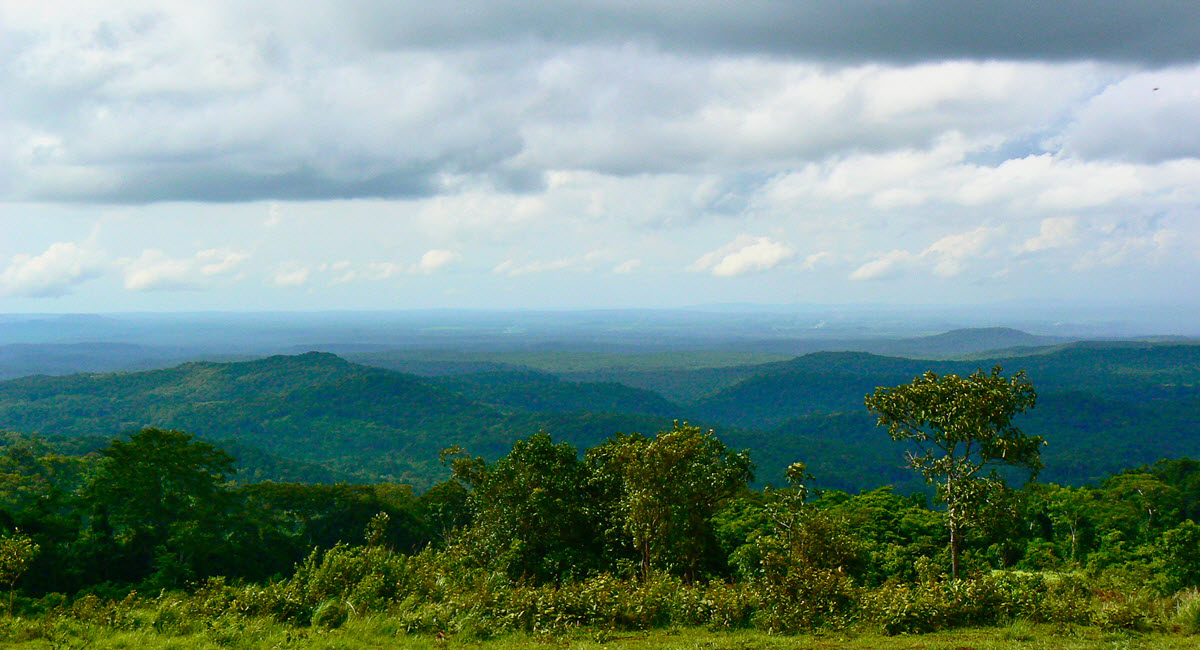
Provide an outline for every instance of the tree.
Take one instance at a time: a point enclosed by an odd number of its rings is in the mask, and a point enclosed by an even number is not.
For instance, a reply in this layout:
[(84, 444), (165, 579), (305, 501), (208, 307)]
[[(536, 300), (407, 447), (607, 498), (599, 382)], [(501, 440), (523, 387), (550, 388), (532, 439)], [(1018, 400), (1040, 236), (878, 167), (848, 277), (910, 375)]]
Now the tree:
[(472, 521), (460, 539), (485, 565), (503, 571), (512, 579), (531, 579), (539, 583), (583, 576), (599, 567), (601, 552), (597, 500), (591, 489), (587, 468), (579, 458), (576, 448), (568, 443), (555, 444), (547, 433), (537, 433), (524, 440), (516, 441), (510, 453), (490, 465), (480, 458), (457, 458), (452, 463), (454, 478), (470, 487), (468, 502), (473, 512)]
[(588, 451), (586, 459), (597, 482), (605, 486), (615, 507), (616, 523), (640, 556), (642, 576), (648, 575), (652, 569), (675, 569), (693, 579), (710, 552), (719, 548), (712, 527), (712, 518), (723, 503), (746, 487), (753, 476), (753, 464), (746, 452), (733, 453), (709, 431), (676, 422), (671, 430), (662, 432), (652, 439), (639, 435), (619, 435)]
[(1173, 528), (1166, 530), (1156, 543), (1164, 556), (1164, 573), (1170, 589), (1175, 590), (1200, 586), (1200, 526), (1189, 519)]
[(101, 467), (85, 490), (85, 497), (94, 511), (93, 528), (104, 536), (110, 535), (117, 544), (129, 553), (134, 573), (143, 572), (152, 563), (171, 582), (191, 571), (199, 554), (210, 552), (215, 545), (212, 536), (220, 530), (213, 520), (225, 514), (224, 476), (233, 472), (234, 458), (210, 444), (194, 440), (192, 435), (180, 431), (146, 428), (132, 435), (128, 441), (114, 440), (101, 452), (104, 457)]
[(1091, 520), (1097, 511), (1095, 493), (1090, 487), (1062, 487), (1050, 484), (1044, 487), (1039, 495), (1048, 518), (1056, 534), (1061, 530), (1065, 532), (1070, 544), (1067, 556), (1071, 562), (1079, 561), (1083, 530), (1091, 524)]
[(11, 617), (13, 611), (13, 598), (17, 582), (29, 567), (41, 548), (32, 539), (19, 533), (0, 537), (0, 581), (8, 587), (9, 593), (8, 612)]
[(1042, 467), (1039, 448), (1045, 443), (1041, 437), (1025, 435), (1013, 422), (1013, 417), (1036, 405), (1036, 392), (1022, 371), (1007, 379), (998, 365), (989, 374), (979, 370), (965, 378), (952, 374), (940, 376), (931, 371), (904, 385), (878, 388), (865, 399), (866, 407), (878, 416), (878, 425), (887, 428), (892, 440), (910, 443), (917, 451), (906, 451), (907, 465), (920, 473), (927, 483), (936, 486), (938, 499), (947, 504), (952, 576), (958, 578), (962, 530), (975, 513), (996, 491), (1005, 489), (1004, 481), (997, 470), (1005, 466), (1026, 469), (1032, 479)]

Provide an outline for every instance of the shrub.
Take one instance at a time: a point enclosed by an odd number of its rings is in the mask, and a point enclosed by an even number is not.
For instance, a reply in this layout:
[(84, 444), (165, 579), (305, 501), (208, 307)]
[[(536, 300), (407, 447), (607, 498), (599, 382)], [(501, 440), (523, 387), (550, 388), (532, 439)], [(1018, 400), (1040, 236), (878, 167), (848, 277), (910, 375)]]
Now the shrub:
[(851, 579), (839, 570), (798, 566), (788, 567), (786, 572), (774, 575), (759, 582), (761, 605), (754, 618), (757, 625), (773, 633), (792, 633), (826, 625), (842, 627), (848, 623), (851, 613), (858, 602), (858, 594)]
[(311, 623), (313, 627), (329, 629), (335, 629), (341, 626), (348, 620), (351, 608), (345, 601), (337, 599), (329, 599), (319, 604), (314, 610), (311, 619)]
[[(1055, 609), (1043, 610), (1050, 590), (1042, 575), (998, 572), (970, 580), (929, 580), (916, 584), (889, 583), (863, 595), (861, 612), (864, 619), (877, 624), (885, 634), (920, 633), (962, 626), (994, 625), (1016, 619), (1047, 620), (1044, 616)], [(1074, 615), (1086, 620), (1086, 611)]]

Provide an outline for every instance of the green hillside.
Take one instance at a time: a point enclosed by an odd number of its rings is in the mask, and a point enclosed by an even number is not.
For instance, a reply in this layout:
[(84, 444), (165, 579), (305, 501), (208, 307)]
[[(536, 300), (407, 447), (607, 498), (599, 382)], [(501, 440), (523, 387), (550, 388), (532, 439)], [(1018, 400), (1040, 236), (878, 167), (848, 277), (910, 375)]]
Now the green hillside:
[(355, 364), (325, 352), (230, 363), (189, 363), (168, 369), (137, 372), (26, 377), (0, 383), (0, 430), (62, 438), (104, 440), (147, 426), (185, 430), (235, 449), (247, 478), (322, 482), (392, 480), (426, 488), (446, 476), (438, 451), (456, 444), (488, 459), (502, 456), (516, 440), (540, 431), (584, 449), (618, 433), (655, 433), (677, 419), (712, 429), (732, 448), (751, 450), (760, 482), (780, 482), (782, 470), (797, 459), (808, 464), (822, 486), (854, 491), (892, 483), (904, 492), (922, 487), (903, 466), (903, 450), (877, 429), (863, 407), (863, 397), (878, 387), (905, 383), (926, 370), (964, 374), (999, 363), (1009, 372), (1025, 369), (1039, 393), (1039, 405), (1018, 422), (1024, 429), (1047, 440), (1045, 480), (1080, 485), (1124, 468), (1165, 458), (1200, 455), (1200, 346), (1165, 343), (1089, 343), (1043, 349), (1031, 356), (973, 361), (927, 361), (852, 352), (817, 352), (786, 361), (752, 365), (669, 369), (669, 381), (711, 388), (717, 372), (728, 387), (688, 403), (675, 403), (654, 392), (616, 382), (576, 382), (543, 371), (486, 365), (482, 371), (423, 376)]
[(688, 407), (700, 420), (772, 433), (746, 438), (766, 477), (776, 476), (792, 457), (807, 461), (823, 484), (844, 489), (857, 489), (885, 482), (916, 485), (894, 469), (902, 465), (902, 450), (875, 428), (863, 410), (863, 396), (880, 386), (898, 385), (929, 369), (939, 373), (967, 374), (976, 369), (1000, 364), (1008, 371), (1025, 370), (1039, 393), (1039, 405), (1018, 421), (1025, 431), (1046, 439), (1044, 480), (1076, 485), (1090, 482), (1124, 468), (1165, 458), (1200, 455), (1200, 345), (1080, 343), (1026, 357), (972, 361), (923, 361), (854, 353), (815, 353), (786, 362), (761, 366), (759, 373)]
[(999, 365), (1010, 371), (1025, 370), (1040, 394), (1081, 391), (1134, 403), (1160, 399), (1185, 399), (1196, 394), (1200, 385), (1200, 345), (1078, 343), (1052, 351), (1020, 357), (983, 359), (975, 361), (938, 361), (905, 359), (853, 352), (809, 354), (790, 361), (759, 366), (754, 374), (727, 388), (693, 403), (694, 410), (706, 419), (744, 426), (769, 428), (798, 416), (861, 409), (863, 396), (876, 387), (906, 382), (924, 371), (962, 374)]
[(701, 419), (749, 428), (772, 429), (794, 418), (817, 414), (861, 410), (863, 396), (880, 386), (904, 383), (928, 369), (944, 372), (957, 366), (943, 362), (920, 361), (853, 352), (818, 352), (785, 362), (761, 366), (759, 373), (692, 405)]
[(60, 377), (34, 376), (0, 383), (0, 429), (59, 437), (112, 436), (149, 426), (189, 431), (205, 439), (233, 442), (257, 460), (250, 468), (263, 478), (296, 479), (298, 475), (318, 480), (350, 478), (371, 481), (382, 478), (426, 487), (444, 475), (437, 453), (454, 444), (492, 458), (505, 452), (516, 439), (544, 429), (580, 445), (592, 445), (615, 432), (609, 427), (622, 424), (634, 430), (669, 423), (670, 404), (655, 395), (616, 385), (579, 385), (532, 373), (487, 374), (439, 381), (350, 363), (329, 353), (309, 353), (233, 363), (188, 363), (170, 369), (127, 373), (81, 374)]

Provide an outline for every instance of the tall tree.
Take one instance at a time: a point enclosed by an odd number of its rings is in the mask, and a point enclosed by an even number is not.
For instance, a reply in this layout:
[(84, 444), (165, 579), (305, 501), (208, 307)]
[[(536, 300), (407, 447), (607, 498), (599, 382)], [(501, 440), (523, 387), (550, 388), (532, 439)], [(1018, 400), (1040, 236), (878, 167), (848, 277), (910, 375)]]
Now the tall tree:
[(965, 378), (952, 374), (940, 376), (931, 371), (904, 385), (878, 388), (865, 399), (866, 407), (878, 416), (878, 426), (886, 427), (893, 440), (909, 443), (918, 450), (905, 452), (909, 466), (920, 473), (927, 483), (936, 486), (938, 499), (947, 505), (952, 577), (958, 578), (963, 528), (991, 494), (1006, 487), (998, 469), (1007, 466), (1026, 469), (1032, 479), (1042, 467), (1039, 450), (1044, 443), (1042, 437), (1025, 435), (1013, 422), (1014, 416), (1035, 406), (1036, 392), (1022, 370), (1009, 379), (997, 365), (989, 374), (979, 370)]
[(214, 521), (225, 513), (224, 477), (234, 471), (232, 457), (210, 444), (194, 440), (192, 435), (180, 431), (146, 428), (132, 435), (128, 441), (115, 440), (101, 452), (104, 457), (101, 467), (85, 490), (85, 497), (95, 513), (93, 526), (111, 537), (129, 556), (135, 578), (152, 564), (163, 574), (184, 575), (193, 567), (198, 554), (210, 552), (221, 529)]
[(753, 477), (753, 464), (746, 452), (732, 452), (709, 431), (676, 422), (671, 430), (661, 432), (653, 439), (638, 435), (620, 435), (589, 451), (586, 457), (596, 479), (612, 488), (616, 514), (620, 527), (640, 556), (642, 575), (648, 575), (652, 568), (675, 569), (688, 577), (695, 577), (710, 552), (718, 548), (712, 528), (712, 516), (725, 501), (744, 488)]

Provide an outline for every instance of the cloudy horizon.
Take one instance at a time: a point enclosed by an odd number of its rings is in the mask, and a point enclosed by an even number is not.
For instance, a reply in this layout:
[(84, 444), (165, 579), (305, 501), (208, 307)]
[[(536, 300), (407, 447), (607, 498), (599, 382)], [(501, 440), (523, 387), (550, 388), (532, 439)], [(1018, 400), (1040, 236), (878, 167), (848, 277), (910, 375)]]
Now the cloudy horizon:
[(459, 2), (430, 5), (405, 2), (0, 2), (0, 312), (38, 312), (460, 308), (572, 309), (741, 304), (1030, 305), (1159, 309), (1200, 316), (1200, 7), (1183, 2), (811, 2)]

